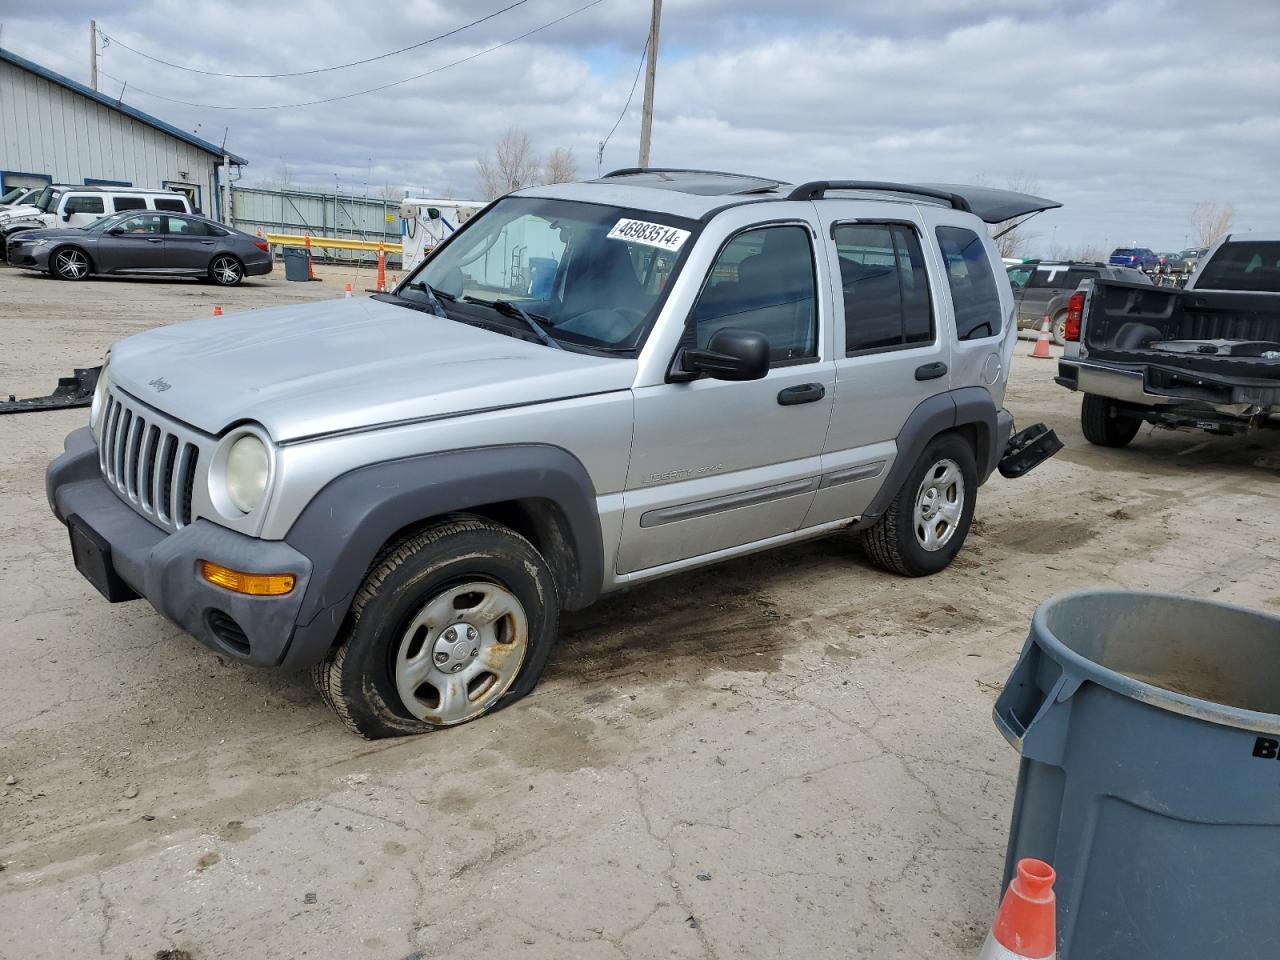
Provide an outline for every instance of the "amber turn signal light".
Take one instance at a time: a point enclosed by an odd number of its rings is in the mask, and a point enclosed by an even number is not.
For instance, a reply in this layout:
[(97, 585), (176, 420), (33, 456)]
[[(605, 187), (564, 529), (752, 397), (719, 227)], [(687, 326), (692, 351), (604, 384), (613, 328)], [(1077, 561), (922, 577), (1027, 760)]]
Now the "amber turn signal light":
[(211, 583), (237, 593), (253, 596), (281, 596), (290, 593), (295, 584), (295, 576), (291, 574), (254, 574), (237, 571), (202, 559), (200, 566), (203, 578)]

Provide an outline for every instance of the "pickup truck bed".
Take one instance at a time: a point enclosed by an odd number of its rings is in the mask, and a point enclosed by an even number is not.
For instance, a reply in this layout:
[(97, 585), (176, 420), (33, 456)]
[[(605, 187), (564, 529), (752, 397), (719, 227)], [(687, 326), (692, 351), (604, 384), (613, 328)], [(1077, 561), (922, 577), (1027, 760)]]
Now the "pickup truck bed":
[(1062, 358), (1057, 381), (1064, 386), (1113, 401), (1110, 416), (1123, 416), (1171, 426), (1194, 426), (1233, 433), (1266, 424), (1280, 409), (1280, 296), (1270, 293), (1170, 289), (1117, 281), (1095, 281), (1085, 303), (1079, 354)]

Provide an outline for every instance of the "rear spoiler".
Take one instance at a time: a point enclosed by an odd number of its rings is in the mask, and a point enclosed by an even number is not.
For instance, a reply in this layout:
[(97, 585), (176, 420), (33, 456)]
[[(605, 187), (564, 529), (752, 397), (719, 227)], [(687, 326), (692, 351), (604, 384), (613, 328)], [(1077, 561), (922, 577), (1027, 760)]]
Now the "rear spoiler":
[(955, 195), (964, 199), (973, 213), (988, 224), (995, 224), (1042, 211), (1062, 207), (1060, 202), (1019, 192), (976, 185), (942, 184), (924, 184), (926, 188)]

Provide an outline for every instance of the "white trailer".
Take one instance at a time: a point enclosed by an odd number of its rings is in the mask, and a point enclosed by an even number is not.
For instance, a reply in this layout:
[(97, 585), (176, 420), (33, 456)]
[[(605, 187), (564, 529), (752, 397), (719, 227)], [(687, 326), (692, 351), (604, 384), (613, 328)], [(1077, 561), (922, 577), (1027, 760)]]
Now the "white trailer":
[(403, 248), (402, 259), (403, 269), (407, 272), (415, 268), (433, 248), (486, 205), (486, 202), (443, 198), (405, 198), (400, 205), (399, 214)]

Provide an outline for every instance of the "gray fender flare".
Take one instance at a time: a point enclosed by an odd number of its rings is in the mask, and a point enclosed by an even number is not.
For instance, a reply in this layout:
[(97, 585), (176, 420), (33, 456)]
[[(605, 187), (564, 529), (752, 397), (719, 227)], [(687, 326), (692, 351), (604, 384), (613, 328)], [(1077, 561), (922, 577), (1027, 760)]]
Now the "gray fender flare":
[(855, 526), (858, 530), (871, 525), (885, 512), (930, 441), (940, 433), (962, 426), (972, 426), (976, 434), (975, 455), (980, 483), (985, 482), (997, 464), (1012, 423), (1008, 416), (1001, 417), (990, 393), (982, 387), (965, 387), (933, 396), (920, 403), (908, 417), (897, 437), (897, 453), (891, 469), (880, 489)]
[(309, 503), (287, 533), (284, 541), (312, 561), (313, 573), (284, 662), (286, 666), (304, 667), (322, 660), (332, 646), (356, 592), (382, 546), (401, 529), (431, 518), (511, 501), (542, 501), (559, 514), (552, 536), (565, 539), (562, 549), (572, 556), (559, 558), (564, 591), (561, 601), (567, 609), (579, 609), (593, 603), (603, 584), (604, 550), (594, 487), (583, 464), (563, 448), (538, 444), (518, 444), (428, 454), (361, 467), (332, 480)]

